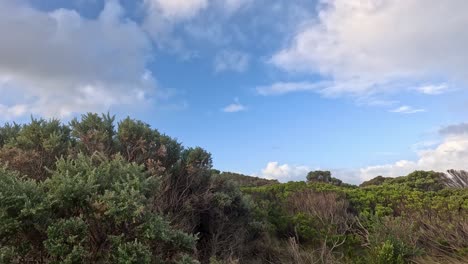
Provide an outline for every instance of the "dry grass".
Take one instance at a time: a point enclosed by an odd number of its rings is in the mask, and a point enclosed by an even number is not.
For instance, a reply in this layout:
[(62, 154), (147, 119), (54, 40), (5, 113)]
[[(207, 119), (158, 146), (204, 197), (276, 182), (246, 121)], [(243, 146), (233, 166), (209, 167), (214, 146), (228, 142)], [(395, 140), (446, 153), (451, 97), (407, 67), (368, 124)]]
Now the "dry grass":
[(451, 257), (446, 256), (444, 257), (439, 257), (426, 256), (422, 257), (419, 257), (412, 260), (413, 263), (418, 264), (464, 264), (468, 263), (468, 257), (460, 258), (459, 259)]

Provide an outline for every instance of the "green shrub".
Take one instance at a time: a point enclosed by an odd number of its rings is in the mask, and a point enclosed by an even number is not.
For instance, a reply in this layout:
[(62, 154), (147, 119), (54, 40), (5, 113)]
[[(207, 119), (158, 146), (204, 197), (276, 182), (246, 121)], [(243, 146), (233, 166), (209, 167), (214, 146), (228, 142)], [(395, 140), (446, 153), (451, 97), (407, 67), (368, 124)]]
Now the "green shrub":
[(399, 251), (397, 247), (395, 247), (391, 241), (388, 240), (385, 242), (379, 247), (375, 249), (375, 264), (404, 264), (405, 262), (402, 253), (400, 252)]

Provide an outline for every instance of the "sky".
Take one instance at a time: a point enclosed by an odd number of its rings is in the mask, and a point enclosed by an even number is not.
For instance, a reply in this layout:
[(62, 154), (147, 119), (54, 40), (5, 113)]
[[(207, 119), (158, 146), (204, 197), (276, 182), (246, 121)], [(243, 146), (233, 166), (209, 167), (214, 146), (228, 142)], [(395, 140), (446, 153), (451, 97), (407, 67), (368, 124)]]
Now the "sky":
[(405, 175), (415, 170), (468, 169), (468, 21), (466, 0), (121, 0), (0, 0), (0, 122), (27, 122), (31, 116), (68, 120), (87, 112), (112, 112), (119, 118), (130, 116), (142, 120), (190, 147), (200, 146), (212, 153), (215, 168), (235, 172), (284, 181), (304, 180), (308, 170), (331, 170), (334, 176), (354, 185), (379, 175), (394, 177)]

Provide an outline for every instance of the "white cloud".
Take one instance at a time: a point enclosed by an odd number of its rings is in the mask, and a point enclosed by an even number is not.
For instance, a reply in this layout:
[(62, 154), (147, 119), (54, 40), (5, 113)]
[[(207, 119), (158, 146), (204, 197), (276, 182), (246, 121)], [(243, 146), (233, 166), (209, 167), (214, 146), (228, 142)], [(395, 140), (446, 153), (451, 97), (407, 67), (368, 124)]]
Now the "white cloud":
[[(218, 45), (224, 45), (236, 38), (242, 37), (243, 33), (238, 30), (235, 25), (230, 26), (228, 31), (225, 22), (233, 15), (244, 9), (250, 5), (251, 0), (143, 0), (143, 6), (144, 10), (143, 27), (150, 36), (155, 44), (161, 49), (179, 55), (184, 59), (189, 59), (197, 56), (196, 48), (193, 48), (202, 42), (204, 42), (206, 48), (206, 43)], [(186, 42), (187, 38), (193, 42)]]
[(286, 164), (281, 165), (277, 162), (269, 162), (264, 169), (262, 169), (260, 177), (268, 179), (276, 179), (282, 182), (289, 181), (302, 181), (306, 179), (307, 173), (311, 170), (306, 166), (294, 166)]
[(246, 109), (246, 107), (242, 105), (237, 103), (234, 103), (229, 105), (224, 108), (223, 109), (224, 112), (232, 113), (236, 112), (245, 111)]
[[(358, 87), (363, 83), (350, 81), (341, 83), (327, 81), (318, 81), (316, 82), (277, 82), (269, 85), (261, 86), (257, 86), (256, 89), (257, 93), (264, 96), (276, 96), (299, 92), (315, 92), (326, 97), (335, 97), (344, 91)], [(363, 105), (383, 107), (390, 107), (400, 103), (395, 100), (384, 99), (381, 97), (371, 94), (362, 94), (357, 89), (354, 95), (357, 105)], [(407, 106), (398, 110), (402, 111), (415, 110), (410, 108), (409, 110)], [(418, 109), (415, 111), (419, 112), (424, 109)], [(360, 87), (366, 87), (365, 83)]]
[(234, 103), (231, 104), (227, 106), (222, 109), (223, 112), (232, 113), (244, 111), (248, 110), (247, 109), (247, 107), (241, 104), (237, 98), (236, 98)]
[(389, 111), (395, 113), (407, 114), (411, 114), (424, 112), (427, 110), (423, 109), (420, 109), (414, 108), (410, 106), (402, 106), (395, 109)]
[[(299, 165), (281, 164), (275, 161), (276, 162), (269, 162), (264, 169), (262, 169), (260, 174), (254, 174), (254, 176), (262, 177), (268, 179), (275, 179), (281, 182), (294, 181), (306, 181), (307, 175), (309, 172), (316, 169), (319, 170), (319, 168), (312, 169), (311, 167), (303, 165)], [(345, 183), (356, 184), (360, 184), (360, 170), (342, 169), (331, 169), (332, 177), (340, 179)]]
[(424, 94), (431, 95), (436, 95), (441, 94), (447, 91), (449, 87), (448, 86), (447, 84), (440, 84), (438, 85), (426, 85), (418, 87), (417, 90), (418, 91)]
[(319, 91), (325, 87), (325, 84), (320, 82), (319, 83), (301, 82), (280, 82), (265, 86), (260, 86), (256, 88), (257, 92), (262, 95), (266, 96), (273, 95), (281, 95), (294, 92), (305, 91)]
[(248, 68), (250, 59), (249, 55), (243, 52), (232, 50), (223, 50), (216, 55), (214, 62), (214, 66), (215, 72), (231, 71), (240, 72), (244, 72)]
[[(442, 80), (467, 82), (468, 64), (466, 49), (468, 45), (468, 17), (465, 12), (468, 8), (468, 1), (460, 0), (449, 0), (429, 3), (425, 0), (408, 0), (404, 1), (388, 0), (321, 0), (319, 6), (319, 14), (318, 18), (301, 27), (288, 47), (278, 52), (271, 58), (271, 62), (279, 67), (288, 71), (307, 73), (319, 73), (338, 84), (330, 87), (329, 93), (349, 93), (353, 94), (374, 93), (398, 89), (403, 89), (418, 83), (425, 83), (435, 78)], [(423, 89), (427, 92), (441, 91), (441, 89)]]
[(341, 180), (345, 183), (358, 185), (361, 183), (360, 176), (360, 171), (355, 169), (332, 169), (331, 172), (332, 176)]
[(8, 120), (14, 119), (16, 117), (24, 115), (28, 111), (28, 107), (27, 106), (23, 104), (19, 104), (11, 106), (7, 106), (0, 104), (0, 118), (2, 118)]
[(177, 25), (186, 23), (191, 20), (195, 19), (201, 12), (209, 7), (209, 0), (144, 0), (143, 3), (144, 12), (142, 26), (149, 35), (158, 48), (169, 52), (178, 54), (184, 59), (188, 59), (197, 55), (192, 51), (187, 49), (185, 42), (181, 36), (172, 33)]
[(468, 134), (457, 134), (453, 135), (447, 135), (439, 145), (418, 151), (418, 159), (414, 161), (408, 160), (401, 160), (391, 164), (372, 166), (360, 169), (360, 176), (362, 180), (369, 180), (379, 175), (393, 177), (400, 176), (404, 176), (416, 170), (432, 170), (442, 172), (444, 172), (449, 169), (464, 170), (468, 170), (468, 163), (466, 162), (468, 159)]
[(182, 20), (189, 19), (193, 17), (208, 6), (208, 0), (144, 0), (145, 5), (153, 15), (158, 16), (162, 16), (169, 20)]
[(203, 10), (207, 9), (211, 6), (217, 5), (230, 13), (240, 10), (242, 8), (247, 6), (252, 3), (252, 0), (144, 0), (144, 6), (150, 11), (151, 15), (157, 15), (162, 16), (166, 19), (176, 21), (191, 19), (200, 14)]
[(30, 113), (48, 116), (65, 116), (75, 112), (92, 111), (103, 111), (114, 105), (143, 104), (154, 91), (156, 84), (151, 72), (147, 70), (146, 66), (151, 57), (151, 42), (137, 24), (127, 19), (122, 18), (122, 10), (117, 1), (107, 1), (100, 15), (95, 19), (86, 19), (73, 10), (61, 9), (50, 12), (42, 12), (13, 1), (1, 1), (0, 6), (0, 33), (3, 37), (0, 46), (0, 90), (1, 98), (0, 117), (10, 118)]

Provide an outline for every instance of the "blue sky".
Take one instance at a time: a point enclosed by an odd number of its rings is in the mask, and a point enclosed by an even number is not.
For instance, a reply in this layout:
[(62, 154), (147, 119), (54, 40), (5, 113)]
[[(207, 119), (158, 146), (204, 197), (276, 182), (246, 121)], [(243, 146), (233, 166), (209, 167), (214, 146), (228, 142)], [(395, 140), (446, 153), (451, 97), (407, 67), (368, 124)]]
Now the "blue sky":
[(378, 175), (397, 176), (419, 169), (443, 171), (447, 169), (467, 169), (468, 149), (467, 98), (468, 55), (465, 48), (468, 44), (468, 19), (462, 11), (468, 8), (466, 1), (448, 0), (440, 4), (429, 5), (423, 0), (398, 1), (394, 0), (143, 0), (77, 0), (69, 1), (5, 0), (0, 2), (0, 33), (3, 37), (0, 47), (0, 122), (28, 120), (29, 115), (67, 119), (88, 111), (116, 113), (118, 117), (132, 116), (143, 120), (163, 132), (177, 138), (187, 146), (201, 146), (213, 154), (215, 168), (222, 170), (240, 172), (283, 181), (304, 179), (308, 170), (328, 169), (346, 182), (357, 183)]

